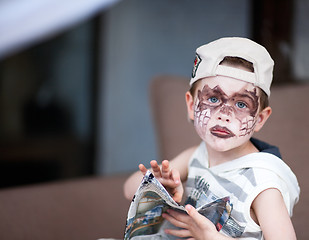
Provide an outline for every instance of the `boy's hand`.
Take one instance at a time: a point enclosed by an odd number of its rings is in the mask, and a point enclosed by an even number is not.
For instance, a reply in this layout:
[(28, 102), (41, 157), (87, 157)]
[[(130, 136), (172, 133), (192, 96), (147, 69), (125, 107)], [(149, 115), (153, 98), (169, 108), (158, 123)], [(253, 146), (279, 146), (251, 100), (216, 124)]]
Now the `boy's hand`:
[[(178, 170), (176, 169), (171, 169), (169, 165), (169, 161), (167, 160), (162, 161), (162, 170), (160, 167), (157, 162), (158, 161), (152, 160), (150, 163), (154, 175), (160, 182), (169, 192), (173, 197), (174, 200), (179, 203), (182, 199), (183, 193), (183, 187), (180, 179), (180, 175)], [(142, 164), (140, 164), (139, 167), (140, 171), (145, 175), (147, 171), (147, 168)]]
[(188, 215), (172, 210), (168, 210), (168, 214), (166, 213), (163, 214), (163, 217), (175, 226), (182, 229), (166, 229), (165, 231), (166, 233), (177, 237), (181, 237), (188, 238), (191, 240), (195, 239), (198, 240), (216, 240), (231, 239), (224, 236), (217, 231), (215, 226), (212, 222), (202, 215), (198, 213), (196, 209), (190, 205), (186, 205), (186, 208)]

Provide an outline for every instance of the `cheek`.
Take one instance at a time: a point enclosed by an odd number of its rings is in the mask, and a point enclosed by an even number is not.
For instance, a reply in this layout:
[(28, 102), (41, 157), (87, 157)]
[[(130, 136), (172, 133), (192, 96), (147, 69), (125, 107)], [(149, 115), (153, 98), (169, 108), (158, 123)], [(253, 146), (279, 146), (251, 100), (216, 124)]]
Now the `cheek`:
[(241, 118), (243, 119), (239, 119), (240, 125), (239, 136), (241, 137), (245, 136), (250, 135), (252, 134), (256, 125), (258, 117), (256, 116), (253, 117), (249, 115), (246, 115), (248, 116)]
[(194, 123), (195, 129), (199, 136), (204, 140), (207, 130), (207, 126), (211, 116), (211, 111), (209, 107), (208, 108), (206, 104), (199, 104), (199, 101), (197, 100), (194, 107)]
[(250, 109), (247, 108), (243, 109), (238, 108), (234, 105), (236, 105), (235, 103), (233, 106), (233, 111), (235, 115), (235, 118), (239, 120), (241, 122), (248, 118), (249, 117), (255, 117), (255, 113), (254, 115), (251, 114)]
[(218, 107), (209, 106), (209, 105), (199, 101), (198, 99), (195, 103), (194, 108), (194, 122), (196, 127), (206, 127), (213, 114), (217, 109)]

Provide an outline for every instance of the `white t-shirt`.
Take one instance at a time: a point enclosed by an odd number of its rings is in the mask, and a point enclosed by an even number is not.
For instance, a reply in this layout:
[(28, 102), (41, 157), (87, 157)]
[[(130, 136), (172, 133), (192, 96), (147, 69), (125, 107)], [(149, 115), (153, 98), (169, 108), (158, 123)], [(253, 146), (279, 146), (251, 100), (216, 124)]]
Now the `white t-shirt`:
[(290, 216), (292, 216), (292, 211), (294, 206), (298, 200), (300, 191), (296, 177), (288, 166), (278, 157), (270, 153), (264, 152), (252, 153), (242, 157), (213, 167), (209, 167), (207, 149), (203, 141), (192, 156), (189, 162), (189, 167), (188, 180), (186, 186), (186, 193), (188, 197), (188, 202), (197, 208), (223, 198), (229, 198), (231, 208), (226, 211), (231, 214), (221, 222), (220, 232), (228, 236), (244, 239), (263, 239), (262, 231), (250, 216), (250, 212), (251, 204), (258, 194), (267, 189), (272, 188), (278, 189), (282, 195)]

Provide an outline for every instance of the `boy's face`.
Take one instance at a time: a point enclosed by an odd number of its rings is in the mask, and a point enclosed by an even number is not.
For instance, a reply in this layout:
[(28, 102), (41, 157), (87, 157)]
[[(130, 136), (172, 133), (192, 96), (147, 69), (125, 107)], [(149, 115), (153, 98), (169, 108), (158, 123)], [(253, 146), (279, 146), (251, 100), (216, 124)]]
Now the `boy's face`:
[(259, 109), (259, 91), (253, 84), (228, 77), (220, 76), (210, 77), (200, 80), (197, 87), (194, 100), (194, 125), (199, 136), (205, 141), (207, 145), (218, 151), (227, 151), (240, 146), (249, 140), (253, 133), (257, 122)]

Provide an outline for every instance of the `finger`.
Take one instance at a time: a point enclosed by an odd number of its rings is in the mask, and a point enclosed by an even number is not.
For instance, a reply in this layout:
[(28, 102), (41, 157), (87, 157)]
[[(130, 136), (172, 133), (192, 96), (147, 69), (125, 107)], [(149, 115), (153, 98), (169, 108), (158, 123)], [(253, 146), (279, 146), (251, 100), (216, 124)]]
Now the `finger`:
[(198, 228), (205, 232), (206, 231), (218, 232), (217, 231), (216, 226), (207, 218), (200, 214), (198, 212), (194, 207), (190, 205), (186, 205), (185, 207), (189, 215), (192, 219), (194, 224)]
[[(172, 169), (169, 167), (168, 166), (169, 171), (167, 174), (167, 169), (166, 167), (164, 171), (163, 169), (163, 165), (162, 163), (162, 181), (166, 184), (171, 188), (176, 188), (181, 185), (180, 175), (178, 170), (176, 169)], [(163, 177), (163, 176), (168, 176), (167, 178)]]
[(180, 178), (180, 174), (178, 170), (174, 169), (172, 169), (171, 172), (171, 176), (175, 184), (178, 185), (181, 183)]
[(178, 237), (184, 238), (188, 237), (192, 237), (192, 235), (189, 230), (185, 229), (165, 229), (165, 231), (167, 234), (172, 235)]
[(209, 220), (202, 215), (192, 206), (188, 204), (188, 205), (185, 206), (185, 208), (187, 211), (187, 212), (191, 218), (192, 218), (196, 225), (200, 227), (200, 228), (204, 228), (206, 223), (207, 226), (207, 223), (211, 223), (213, 225)]
[(187, 228), (187, 224), (183, 222), (177, 220), (173, 217), (170, 215), (166, 213), (163, 213), (162, 215), (164, 219), (165, 219), (171, 223), (173, 225), (180, 228)]
[(175, 187), (172, 193), (173, 195), (173, 199), (177, 202), (181, 202), (183, 195), (184, 190), (183, 189), (183, 185), (181, 183), (179, 171), (175, 169), (172, 169), (172, 178), (174, 182), (175, 186)]
[(183, 190), (182, 186), (178, 186), (180, 187), (177, 187), (177, 190), (176, 188), (173, 194), (172, 192), (173, 196), (174, 201), (177, 201), (175, 202), (180, 203), (182, 199), (183, 195)]
[(169, 162), (168, 160), (164, 160), (163, 162), (162, 160), (162, 177), (168, 179), (170, 178), (170, 173), (171, 175), (170, 171)]
[(152, 160), (150, 163), (151, 166), (155, 177), (157, 178), (161, 178), (161, 171), (160, 167), (157, 162), (156, 160)]
[(187, 225), (191, 223), (192, 221), (191, 217), (189, 215), (182, 212), (177, 211), (170, 209), (167, 210), (167, 211), (169, 215), (176, 219), (177, 221), (182, 222), (187, 224)]
[(143, 164), (139, 164), (139, 168), (143, 175), (145, 175), (147, 171), (147, 169)]

